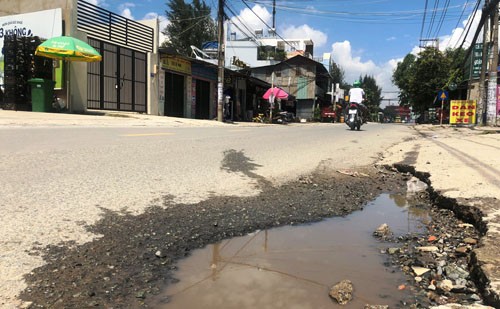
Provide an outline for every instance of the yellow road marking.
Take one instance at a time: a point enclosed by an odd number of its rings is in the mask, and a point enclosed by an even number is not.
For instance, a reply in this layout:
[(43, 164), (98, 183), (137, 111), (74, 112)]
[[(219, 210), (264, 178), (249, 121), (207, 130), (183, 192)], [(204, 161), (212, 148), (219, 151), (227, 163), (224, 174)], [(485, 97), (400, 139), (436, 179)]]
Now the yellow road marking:
[(154, 133), (130, 134), (126, 134), (121, 136), (131, 137), (135, 137), (150, 136), (165, 136), (174, 135), (174, 133), (168, 133), (164, 132), (166, 133)]
[(249, 131), (251, 130), (245, 129), (231, 129), (233, 130), (229, 130), (229, 132), (244, 132)]

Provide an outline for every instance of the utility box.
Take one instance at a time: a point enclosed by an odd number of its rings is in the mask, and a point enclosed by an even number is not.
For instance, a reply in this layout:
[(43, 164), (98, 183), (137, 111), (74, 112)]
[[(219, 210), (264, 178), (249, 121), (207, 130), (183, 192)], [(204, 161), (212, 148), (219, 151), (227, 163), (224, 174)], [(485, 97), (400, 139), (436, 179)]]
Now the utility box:
[(32, 112), (49, 112), (53, 110), (52, 105), (54, 90), (55, 81), (47, 79), (38, 78), (27, 80), (31, 85)]

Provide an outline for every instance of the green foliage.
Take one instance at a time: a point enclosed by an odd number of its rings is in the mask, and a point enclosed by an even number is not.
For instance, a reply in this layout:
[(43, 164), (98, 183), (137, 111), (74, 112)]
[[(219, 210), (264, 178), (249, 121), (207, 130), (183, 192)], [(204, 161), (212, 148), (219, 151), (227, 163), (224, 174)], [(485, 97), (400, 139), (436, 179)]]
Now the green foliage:
[(170, 39), (161, 45), (175, 48), (179, 53), (187, 56), (191, 55), (191, 45), (199, 47), (205, 42), (217, 40), (217, 30), (216, 23), (211, 17), (211, 8), (205, 4), (204, 0), (194, 0), (190, 3), (187, 3), (183, 0), (169, 0), (167, 3), (168, 9), (165, 14), (170, 22), (162, 32)]
[(316, 106), (315, 107), (313, 113), (313, 121), (321, 121), (321, 109), (319, 105), (318, 105)]
[(362, 85), (361, 88), (365, 91), (366, 100), (364, 103), (367, 107), (370, 113), (378, 113), (382, 98), (381, 94), (382, 90), (377, 84), (375, 79), (371, 76), (366, 75), (359, 79)]
[(275, 60), (282, 61), (286, 59), (286, 52), (278, 49), (273, 46), (259, 46), (258, 49), (258, 60), (266, 60), (273, 59)]
[(413, 72), (414, 64), (416, 60), (416, 56), (412, 54), (407, 54), (402, 62), (399, 62), (394, 72), (393, 71), (392, 81), (400, 90), (399, 99), (401, 105), (407, 105), (410, 101), (410, 93), (409, 95), (410, 83), (411, 77), (413, 76)]
[(345, 75), (345, 71), (338, 65), (334, 62), (332, 62), (329, 68), (329, 72), (332, 77), (332, 82), (335, 83), (339, 83), (340, 87), (344, 89), (346, 88)]
[(453, 83), (460, 84), (463, 80), (464, 72), (461, 64), (465, 54), (464, 49), (449, 49), (443, 52), (435, 48), (426, 48), (416, 56), (409, 54), (398, 65), (392, 76), (393, 82), (400, 90), (400, 105), (408, 105), (412, 106), (414, 111), (422, 112), (433, 106), (438, 90), (446, 90), (449, 84)]

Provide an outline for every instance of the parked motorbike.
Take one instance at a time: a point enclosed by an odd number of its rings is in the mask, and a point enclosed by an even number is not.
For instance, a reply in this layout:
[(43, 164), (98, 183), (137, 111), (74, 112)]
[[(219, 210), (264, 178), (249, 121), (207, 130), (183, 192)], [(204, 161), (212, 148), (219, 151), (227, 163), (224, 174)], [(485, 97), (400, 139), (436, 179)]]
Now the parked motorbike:
[(289, 112), (283, 111), (282, 112), (278, 112), (273, 118), (273, 123), (284, 124), (286, 124), (294, 121), (294, 114)]
[(359, 131), (364, 120), (363, 119), (361, 108), (359, 104), (352, 102), (354, 103), (349, 103), (346, 113), (345, 119), (345, 123), (349, 126), (351, 130), (355, 129)]

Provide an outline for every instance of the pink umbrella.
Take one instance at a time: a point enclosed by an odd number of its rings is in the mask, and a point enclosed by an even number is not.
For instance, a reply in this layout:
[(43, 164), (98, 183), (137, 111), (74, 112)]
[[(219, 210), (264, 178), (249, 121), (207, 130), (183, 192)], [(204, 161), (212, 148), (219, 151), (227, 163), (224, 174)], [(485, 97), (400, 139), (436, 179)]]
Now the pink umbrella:
[(282, 89), (278, 87), (272, 87), (267, 90), (263, 96), (264, 99), (269, 99), (272, 93), (276, 99), (287, 99), (288, 97), (288, 93), (287, 93)]

